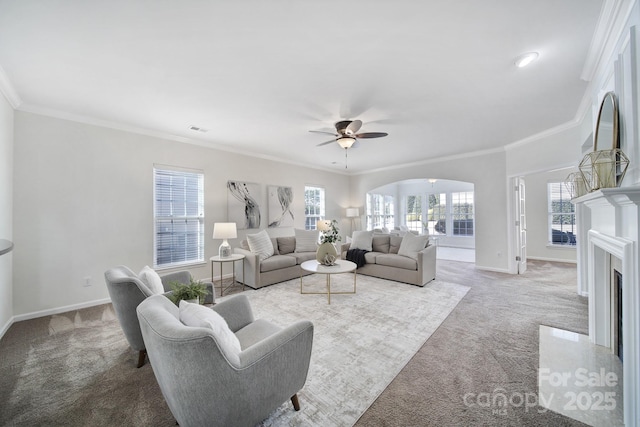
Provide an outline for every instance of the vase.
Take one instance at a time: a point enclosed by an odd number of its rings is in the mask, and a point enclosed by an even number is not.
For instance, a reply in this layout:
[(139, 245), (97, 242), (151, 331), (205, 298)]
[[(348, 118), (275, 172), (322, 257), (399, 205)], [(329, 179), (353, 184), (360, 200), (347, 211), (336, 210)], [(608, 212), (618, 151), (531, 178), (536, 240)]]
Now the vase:
[(337, 251), (335, 247), (332, 243), (326, 242), (320, 245), (317, 250), (316, 256), (316, 260), (321, 264), (325, 264), (325, 256), (330, 255), (334, 257), (334, 261), (337, 256)]

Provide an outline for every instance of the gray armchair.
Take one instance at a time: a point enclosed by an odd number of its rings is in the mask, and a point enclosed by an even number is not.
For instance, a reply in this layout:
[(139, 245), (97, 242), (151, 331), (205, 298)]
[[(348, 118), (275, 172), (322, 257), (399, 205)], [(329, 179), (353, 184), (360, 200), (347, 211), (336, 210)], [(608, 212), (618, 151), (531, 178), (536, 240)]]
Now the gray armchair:
[[(145, 347), (136, 313), (136, 308), (143, 300), (152, 295), (149, 289), (132, 270), (125, 266), (118, 266), (105, 271), (105, 279), (114, 310), (125, 335), (132, 349), (139, 352), (138, 363), (138, 368), (144, 365), (146, 353)], [(161, 278), (165, 292), (169, 292), (171, 282), (189, 283), (192, 275), (187, 271), (180, 271), (161, 276)], [(206, 285), (210, 292), (205, 301), (210, 303), (214, 301), (213, 289), (210, 283)]]
[(211, 308), (223, 317), (240, 342), (241, 350), (236, 359), (225, 357), (212, 329), (186, 326), (179, 319), (179, 309), (162, 295), (152, 296), (141, 303), (137, 309), (139, 321), (153, 371), (166, 402), (180, 426), (252, 426), (261, 421), (286, 400), (291, 399), (295, 410), (300, 410), (297, 393), (305, 384), (308, 371), (313, 339), (313, 324), (308, 321), (299, 321), (283, 329), (263, 319), (255, 320), (247, 296), (240, 294), (215, 305)]

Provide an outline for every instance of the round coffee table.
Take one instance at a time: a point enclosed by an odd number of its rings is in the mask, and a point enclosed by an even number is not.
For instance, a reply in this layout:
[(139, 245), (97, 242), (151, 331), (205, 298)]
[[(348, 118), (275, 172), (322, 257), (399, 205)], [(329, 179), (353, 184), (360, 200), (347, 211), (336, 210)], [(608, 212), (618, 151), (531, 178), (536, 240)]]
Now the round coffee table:
[[(302, 263), (301, 266), (302, 270), (317, 274), (324, 274), (326, 277), (327, 292), (304, 292), (303, 289), (303, 281), (302, 283), (303, 276), (300, 277), (300, 294), (327, 294), (328, 298), (328, 304), (331, 304), (331, 294), (356, 294), (356, 274), (357, 265), (351, 261), (343, 260), (336, 260), (334, 266), (328, 266), (321, 264), (315, 260), (310, 260)], [(354, 281), (353, 282), (353, 291), (345, 292), (331, 292), (331, 275), (333, 274), (348, 273), (349, 272), (353, 272)]]

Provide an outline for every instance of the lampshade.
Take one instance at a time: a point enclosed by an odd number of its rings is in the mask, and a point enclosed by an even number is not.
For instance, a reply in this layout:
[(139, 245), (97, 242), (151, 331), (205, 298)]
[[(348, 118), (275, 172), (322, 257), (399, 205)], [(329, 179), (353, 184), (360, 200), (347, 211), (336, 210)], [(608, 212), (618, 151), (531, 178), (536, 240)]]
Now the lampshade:
[(359, 215), (359, 209), (357, 208), (347, 208), (346, 211), (346, 215), (348, 218), (352, 218), (360, 216)]
[(225, 239), (236, 238), (237, 236), (236, 223), (214, 223), (213, 239)]
[(318, 220), (316, 226), (317, 230), (322, 231), (326, 231), (330, 230), (331, 221), (329, 220)]
[(219, 258), (228, 258), (232, 255), (231, 252), (231, 247), (227, 240), (228, 239), (237, 237), (236, 223), (214, 223), (213, 239), (223, 239), (222, 243), (219, 247)]
[(355, 138), (349, 137), (342, 137), (338, 139), (337, 140), (338, 144), (343, 148), (346, 149), (351, 148), (351, 146), (356, 142)]

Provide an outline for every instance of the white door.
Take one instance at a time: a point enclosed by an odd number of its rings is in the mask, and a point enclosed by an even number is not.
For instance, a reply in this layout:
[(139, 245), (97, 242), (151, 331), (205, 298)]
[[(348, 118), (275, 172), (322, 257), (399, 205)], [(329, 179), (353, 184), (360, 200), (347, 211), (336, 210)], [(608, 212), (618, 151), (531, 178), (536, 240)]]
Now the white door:
[(515, 181), (516, 201), (516, 211), (515, 215), (516, 221), (516, 242), (517, 252), (516, 257), (518, 274), (521, 274), (525, 272), (527, 267), (526, 244), (526, 221), (525, 198), (525, 181), (523, 177), (519, 177), (514, 180)]

